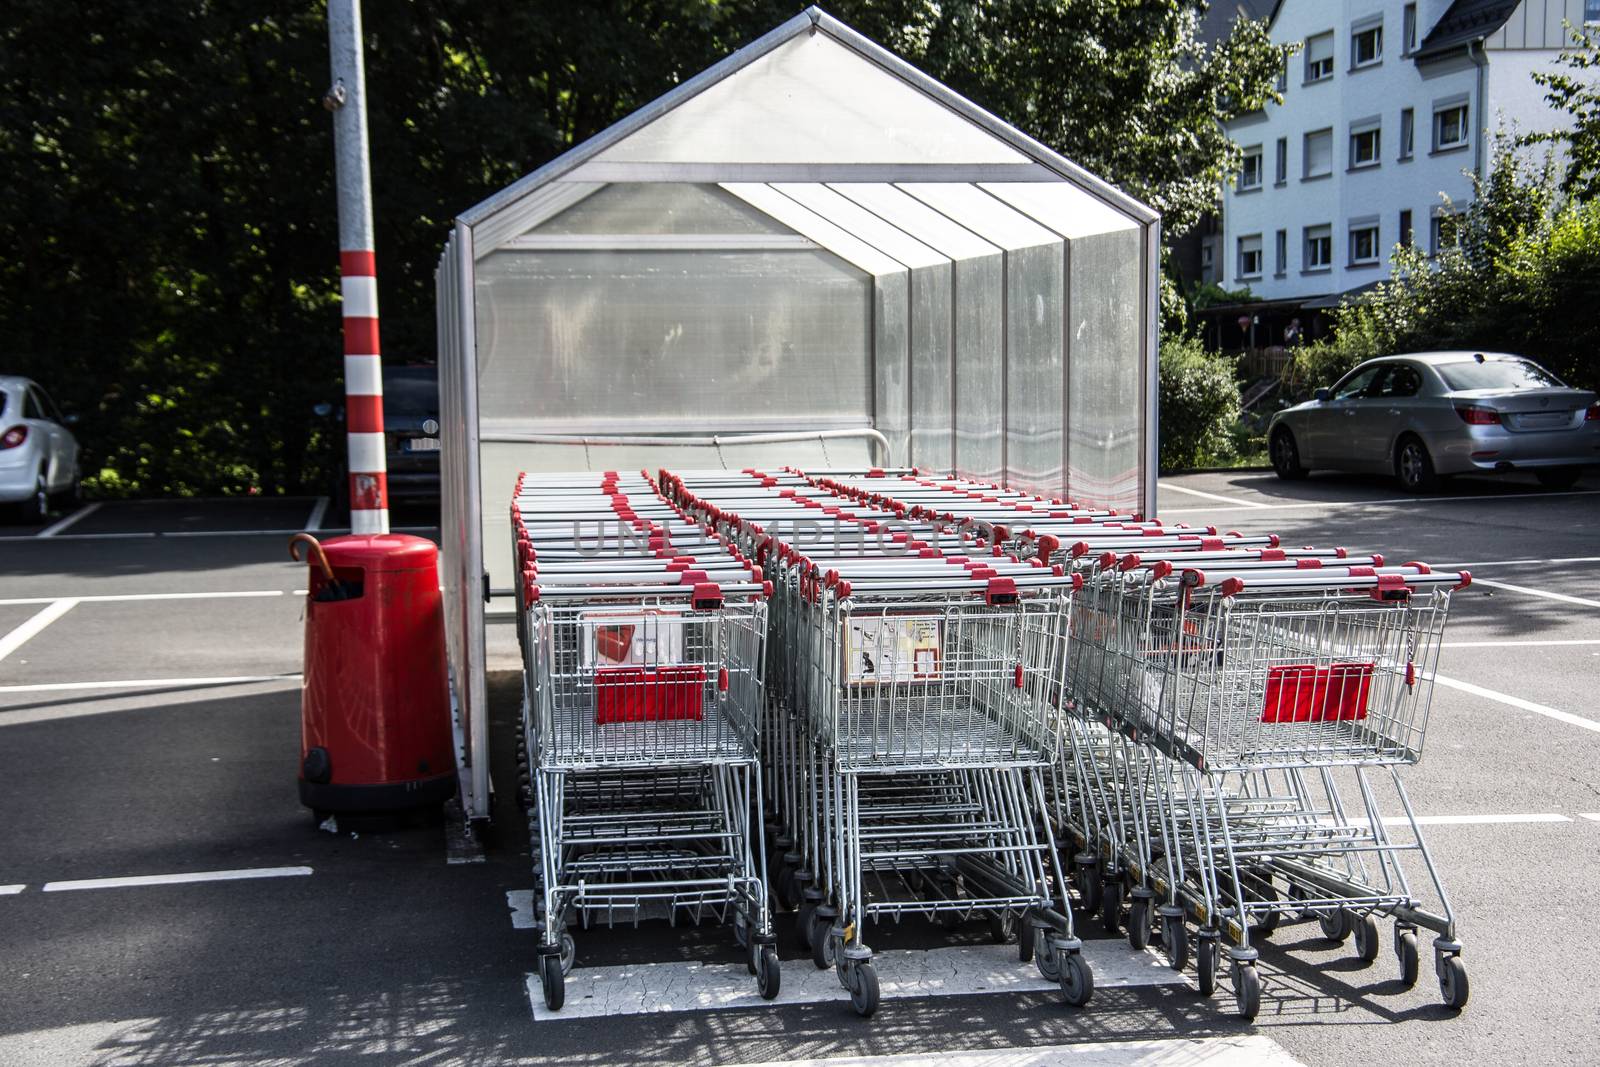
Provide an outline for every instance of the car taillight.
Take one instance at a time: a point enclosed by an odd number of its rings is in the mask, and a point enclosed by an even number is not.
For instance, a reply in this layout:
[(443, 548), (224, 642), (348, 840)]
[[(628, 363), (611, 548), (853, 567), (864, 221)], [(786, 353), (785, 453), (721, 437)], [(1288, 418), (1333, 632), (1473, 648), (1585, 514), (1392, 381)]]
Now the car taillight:
[(1585, 421), (1600, 421), (1600, 403), (1596, 403), (1588, 407), (1585, 413)]
[(1498, 425), (1501, 421), (1500, 413), (1491, 409), (1475, 406), (1458, 406), (1454, 409), (1463, 422), (1472, 425)]
[(20, 446), (26, 441), (28, 434), (28, 426), (18, 425), (10, 428), (0, 435), (0, 449), (10, 449)]

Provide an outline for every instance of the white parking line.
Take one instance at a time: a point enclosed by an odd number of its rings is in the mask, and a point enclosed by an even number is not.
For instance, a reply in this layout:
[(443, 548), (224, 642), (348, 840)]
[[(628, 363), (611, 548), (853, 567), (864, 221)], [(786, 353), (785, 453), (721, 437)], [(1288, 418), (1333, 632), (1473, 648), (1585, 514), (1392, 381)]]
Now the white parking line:
[[(669, 962), (576, 968), (566, 977), (565, 1006), (558, 1013), (546, 1010), (539, 976), (528, 975), (526, 987), (535, 1020), (559, 1020), (633, 1014), (751, 1008), (765, 1005), (743, 963)], [(883, 1000), (979, 994), (1059, 991), (1059, 985), (1042, 978), (1034, 964), (1020, 964), (1014, 945), (949, 946), (930, 950), (888, 950), (874, 960)], [(1093, 970), (1095, 988), (1182, 984), (1187, 981), (1153, 952), (1133, 950), (1121, 939), (1084, 941), (1082, 953)], [(778, 1004), (837, 1002), (847, 1006), (848, 997), (834, 970), (818, 971), (808, 959), (784, 964)]]
[(1440, 648), (1528, 647), (1583, 646), (1600, 645), (1600, 639), (1531, 639), (1526, 640), (1441, 642)]
[(1201, 1067), (1212, 1064), (1246, 1067), (1301, 1067), (1301, 1062), (1270, 1038), (1258, 1034), (1220, 1037), (1095, 1042), (962, 1052), (941, 1049), (936, 1052), (875, 1056), (845, 1056), (821, 1059), (792, 1059), (738, 1067), (916, 1067), (935, 1062), (944, 1067)]
[(300, 679), (301, 675), (296, 672), (274, 675), (232, 676), (140, 679), (121, 680), (46, 683), (0, 686), (0, 693), (21, 693), (166, 687), (182, 688), (231, 685)]
[[(57, 541), (119, 540), (124, 539), (149, 539), (157, 537), (157, 533), (149, 532), (131, 532), (123, 533), (63, 534), (51, 539)], [(39, 541), (38, 535), (6, 535), (0, 537), (0, 542), (27, 541)]]
[(1588, 719), (1563, 711), (1469, 683), (1434, 674), (1433, 679), (1437, 684), (1464, 692), (1595, 732), (1600, 732), (1600, 721)]
[(1265, 508), (1269, 506), (1261, 503), (1230, 497), (1177, 485), (1163, 482), (1158, 484), (1158, 489), (1164, 489), (1199, 497), (1220, 501), (1234, 506), (1253, 508)]
[(65, 614), (77, 604), (78, 600), (70, 598), (49, 600), (48, 605), (0, 639), (0, 662)]
[[(76, 603), (97, 603), (180, 600), (279, 597), (287, 594), (282, 590), (252, 590), (246, 591), (182, 592), (160, 593), (83, 595), (72, 598)], [(52, 603), (62, 599), (58, 597), (20, 598), (0, 599), (0, 606), (11, 606)]]
[(1486, 586), (1586, 607), (1600, 608), (1600, 601), (1572, 596), (1508, 583), (1478, 578), (1475, 575), (1473, 584)]
[[(1546, 823), (1569, 823), (1573, 821), (1571, 817), (1556, 813), (1528, 813), (1522, 814), (1449, 815), (1417, 816), (1417, 825), (1490, 825)], [(1409, 824), (1405, 817), (1383, 817), (1383, 824), (1402, 826)]]
[(40, 531), (36, 536), (40, 538), (48, 538), (56, 536), (73, 525), (97, 511), (102, 505), (96, 502), (84, 506)]
[(1542, 559), (1525, 559), (1466, 562), (1448, 565), (1450, 569), (1510, 566), (1547, 565), (1589, 563), (1600, 563), (1600, 557), (1567, 557), (1546, 560)]
[(305, 529), (312, 532), (319, 531), (330, 502), (328, 496), (319, 496), (316, 501), (306, 522)]
[[(1329, 508), (1334, 509), (1407, 504), (1429, 504), (1467, 501), (1485, 503), (1516, 501), (1554, 496), (1571, 497), (1600, 494), (1600, 490), (1582, 490), (1577, 491), (1455, 496), (1413, 496), (1362, 501), (1309, 501), (1281, 504), (1253, 504), (1255, 510), (1291, 510), (1309, 508)], [(1213, 514), (1222, 510), (1251, 510), (1251, 505), (1241, 505), (1230, 509), (1210, 508), (1161, 509), (1162, 515), (1203, 512)]]
[(1594, 813), (1580, 813), (1581, 818), (1592, 821), (1600, 822), (1600, 812)]
[(286, 877), (309, 876), (314, 872), (309, 866), (283, 867), (208, 871), (170, 874), (75, 880), (45, 883), (42, 888), (43, 892), (73, 891), (77, 890), (132, 887)]
[(13, 885), (0, 885), (0, 895), (15, 895), (20, 893), (26, 888), (26, 884), (15, 884)]

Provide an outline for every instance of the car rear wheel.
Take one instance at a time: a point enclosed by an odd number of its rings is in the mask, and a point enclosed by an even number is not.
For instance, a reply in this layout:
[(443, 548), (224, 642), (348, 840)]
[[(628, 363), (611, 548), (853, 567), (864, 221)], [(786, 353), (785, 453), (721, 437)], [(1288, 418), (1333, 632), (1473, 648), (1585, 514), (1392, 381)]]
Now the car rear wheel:
[(1439, 479), (1426, 446), (1417, 437), (1405, 437), (1397, 447), (1395, 466), (1397, 475), (1406, 491), (1414, 493), (1430, 493), (1438, 489)]
[(1297, 445), (1291, 431), (1281, 427), (1273, 433), (1269, 449), (1271, 461), (1275, 471), (1280, 478), (1286, 480), (1297, 480), (1305, 478), (1309, 472), (1300, 464)]
[(1536, 471), (1536, 477), (1541, 486), (1552, 489), (1565, 489), (1570, 488), (1578, 482), (1582, 471), (1575, 467), (1564, 467)]
[(44, 522), (49, 514), (49, 496), (44, 476), (42, 472), (37, 476), (35, 488), (31, 496), (15, 505), (14, 514), (20, 523), (28, 525), (36, 525)]

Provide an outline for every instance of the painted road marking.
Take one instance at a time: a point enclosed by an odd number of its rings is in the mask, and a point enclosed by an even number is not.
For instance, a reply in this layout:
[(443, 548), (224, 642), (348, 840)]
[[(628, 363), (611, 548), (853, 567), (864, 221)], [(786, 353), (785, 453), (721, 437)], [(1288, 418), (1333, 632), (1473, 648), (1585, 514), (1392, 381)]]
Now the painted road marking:
[(295, 672), (273, 675), (231, 676), (174, 678), (160, 678), (102, 681), (44, 683), (0, 686), (0, 693), (22, 693), (163, 687), (198, 687), (232, 685), (263, 682), (298, 680), (302, 674)]
[(1474, 577), (1473, 584), (1486, 586), (1581, 606), (1600, 608), (1600, 601), (1578, 597), (1507, 583)]
[(21, 893), (26, 887), (25, 884), (15, 884), (13, 885), (0, 885), (0, 895), (13, 895)]
[[(284, 590), (254, 590), (249, 591), (179, 592), (134, 594), (109, 594), (77, 596), (71, 599), (79, 603), (99, 603), (207, 599), (248, 598), (276, 597), (286, 595)], [(52, 603), (61, 598), (55, 597), (0, 599), (0, 606), (13, 606)]]
[(1600, 721), (1588, 719), (1563, 711), (1469, 683), (1434, 674), (1432, 678), (1435, 683), (1526, 711), (1541, 715), (1585, 729), (1600, 733)]
[(1302, 1067), (1302, 1063), (1276, 1042), (1261, 1034), (1206, 1038), (1097, 1042), (964, 1052), (939, 1051), (897, 1055), (871, 1056), (846, 1056), (821, 1059), (794, 1059), (746, 1065), (740, 1067), (917, 1067), (935, 1061), (943, 1067), (1200, 1067), (1207, 1064), (1234, 1065), (1241, 1067)]
[(1220, 501), (1232, 505), (1251, 508), (1265, 508), (1269, 506), (1260, 503), (1203, 491), (1173, 484), (1163, 483), (1158, 483), (1158, 489), (1165, 489), (1195, 496)]
[[(1556, 813), (1527, 813), (1523, 814), (1451, 815), (1419, 816), (1415, 819), (1418, 825), (1481, 825), (1547, 823), (1568, 823), (1574, 821), (1568, 816)], [(1408, 825), (1408, 821), (1403, 817), (1383, 817), (1383, 825)]]
[(134, 887), (271, 878), (309, 876), (314, 872), (311, 867), (297, 866), (196, 872), (142, 876), (135, 876), (50, 882), (43, 885), (42, 892), (53, 892), (108, 888)]
[(0, 662), (69, 611), (79, 602), (76, 598), (51, 599), (44, 608), (0, 639)]
[[(539, 976), (527, 975), (526, 987), (535, 1020), (559, 1020), (634, 1014), (752, 1008), (772, 1003), (787, 1004), (849, 1001), (834, 970), (819, 971), (806, 959), (784, 964), (781, 992), (774, 1002), (763, 1001), (744, 963), (673, 962), (575, 968), (566, 978), (565, 1005), (559, 1013), (546, 1010)], [(1003, 993), (1059, 991), (1059, 985), (1041, 978), (1034, 964), (1020, 964), (1015, 945), (951, 946), (929, 950), (889, 950), (874, 959), (883, 999)], [(1082, 954), (1093, 969), (1095, 988), (1185, 984), (1186, 980), (1153, 952), (1132, 950), (1123, 939), (1085, 941)]]
[(1568, 557), (1547, 560), (1543, 559), (1528, 559), (1466, 562), (1438, 568), (1443, 570), (1484, 567), (1503, 566), (1552, 565), (1561, 564), (1594, 563), (1600, 562), (1600, 557)]
[(1595, 813), (1580, 813), (1581, 818), (1588, 820), (1600, 822), (1600, 812)]
[(1440, 648), (1528, 647), (1588, 646), (1600, 644), (1600, 639), (1532, 639), (1528, 640), (1482, 641), (1441, 642)]
[(319, 531), (330, 503), (328, 496), (319, 496), (316, 501), (306, 522), (306, 530), (312, 532)]
[[(63, 534), (51, 539), (58, 542), (76, 541), (246, 536), (287, 536), (304, 531), (296, 529), (283, 529), (150, 532), (131, 532), (79, 534), (69, 533)], [(438, 530), (437, 525), (391, 527), (391, 532), (429, 533)], [(0, 536), (0, 542), (27, 541), (31, 542), (39, 540), (36, 534)], [(337, 527), (318, 532), (331, 533), (349, 533), (349, 528)]]
[[(1309, 501), (1285, 504), (1254, 504), (1255, 510), (1289, 510), (1309, 508), (1352, 508), (1409, 504), (1426, 504), (1468, 501), (1485, 503), (1503, 501), (1516, 501), (1553, 496), (1572, 497), (1587, 495), (1600, 495), (1600, 490), (1460, 496), (1441, 497), (1437, 496), (1421, 497), (1390, 498), (1367, 501)], [(1161, 509), (1163, 514), (1195, 513), (1202, 512), (1213, 514), (1222, 510), (1252, 510), (1247, 506), (1240, 506), (1228, 509), (1212, 508)]]
[(40, 531), (36, 536), (40, 538), (52, 538), (97, 511), (103, 504), (96, 502), (82, 507)]

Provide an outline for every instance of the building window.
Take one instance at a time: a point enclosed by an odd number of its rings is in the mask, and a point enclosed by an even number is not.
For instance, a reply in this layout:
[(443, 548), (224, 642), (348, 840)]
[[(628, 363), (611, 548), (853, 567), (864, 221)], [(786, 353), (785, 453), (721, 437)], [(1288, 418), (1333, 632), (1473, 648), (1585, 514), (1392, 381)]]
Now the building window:
[(1460, 246), (1460, 220), (1456, 214), (1441, 210), (1433, 215), (1430, 225), (1430, 253), (1435, 256), (1448, 249)]
[(1350, 134), (1349, 151), (1349, 168), (1354, 169), (1375, 166), (1380, 163), (1381, 131), (1379, 125), (1373, 124), (1359, 128), (1353, 127)]
[(1306, 133), (1304, 143), (1304, 165), (1303, 178), (1309, 179), (1327, 176), (1332, 173), (1332, 131), (1328, 129)]
[(1379, 243), (1379, 226), (1377, 220), (1359, 220), (1351, 223), (1349, 234), (1349, 258), (1351, 266), (1360, 266), (1378, 263), (1380, 258)]
[(1406, 108), (1401, 111), (1400, 122), (1399, 145), (1399, 159), (1404, 160), (1412, 158), (1414, 150), (1414, 109)]
[(1277, 138), (1276, 147), (1275, 172), (1275, 184), (1282, 185), (1287, 181), (1287, 169), (1288, 157), (1287, 138)]
[(1600, 0), (1585, 0), (1584, 9), (1584, 22), (1587, 24), (1600, 24)]
[(1239, 176), (1238, 187), (1241, 191), (1259, 189), (1262, 183), (1262, 167), (1263, 157), (1262, 146), (1256, 145), (1245, 148)]
[(1307, 39), (1305, 55), (1305, 82), (1310, 83), (1317, 82), (1331, 78), (1333, 74), (1334, 52), (1334, 39), (1331, 31)]
[(1382, 48), (1382, 26), (1381, 22), (1359, 26), (1352, 30), (1351, 43), (1351, 69), (1359, 69), (1375, 65), (1381, 62)]
[(1411, 210), (1407, 209), (1399, 212), (1399, 244), (1406, 248), (1411, 248), (1414, 243), (1413, 218)]
[(1405, 55), (1409, 55), (1417, 50), (1417, 3), (1406, 3), (1403, 12), (1403, 49)]
[(1304, 236), (1303, 271), (1318, 271), (1330, 269), (1332, 264), (1331, 243), (1331, 225), (1322, 225), (1304, 228)]
[(1287, 263), (1287, 231), (1279, 228), (1275, 235), (1275, 274), (1280, 277), (1286, 273)]
[(1440, 151), (1465, 146), (1469, 138), (1468, 123), (1468, 105), (1464, 103), (1436, 107), (1433, 118), (1433, 151)]
[(1201, 267), (1202, 275), (1206, 280), (1210, 279), (1214, 264), (1214, 251), (1212, 243), (1208, 241), (1201, 246)]
[(1258, 234), (1239, 238), (1238, 243), (1238, 278), (1243, 279), (1252, 279), (1260, 277), (1262, 269), (1262, 237)]

